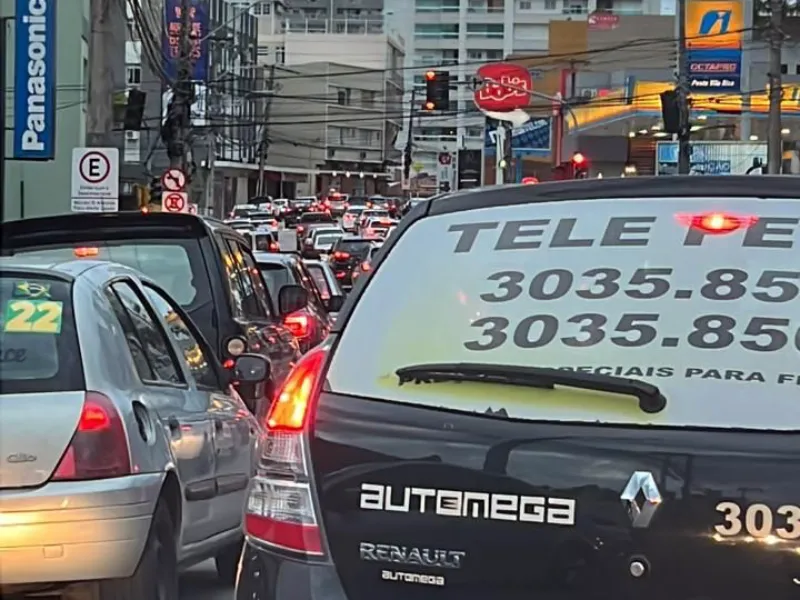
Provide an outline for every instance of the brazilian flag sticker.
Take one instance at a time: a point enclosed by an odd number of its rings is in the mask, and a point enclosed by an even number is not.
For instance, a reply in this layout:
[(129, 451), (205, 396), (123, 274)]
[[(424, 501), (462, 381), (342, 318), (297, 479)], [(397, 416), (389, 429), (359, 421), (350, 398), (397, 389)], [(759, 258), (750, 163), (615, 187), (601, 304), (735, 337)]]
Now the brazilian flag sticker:
[(19, 282), (15, 282), (13, 292), (12, 294), (14, 298), (41, 299), (50, 299), (50, 285), (35, 282), (23, 281)]

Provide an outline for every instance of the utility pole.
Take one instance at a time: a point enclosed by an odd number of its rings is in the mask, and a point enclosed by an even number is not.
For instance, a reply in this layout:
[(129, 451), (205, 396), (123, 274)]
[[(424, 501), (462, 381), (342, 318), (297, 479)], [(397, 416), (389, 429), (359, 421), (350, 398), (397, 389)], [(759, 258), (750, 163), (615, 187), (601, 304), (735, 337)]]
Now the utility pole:
[(781, 67), (783, 39), (782, 25), (783, 17), (783, 0), (770, 0), (770, 20), (769, 43), (770, 54), (769, 67), (769, 101), (768, 124), (768, 174), (780, 174), (782, 170), (782, 131), (781, 116), (782, 82)]
[(686, 0), (678, 0), (678, 92), (680, 116), (680, 123), (678, 135), (679, 152), (678, 157), (678, 173), (687, 176), (690, 172), (691, 151), (690, 140), (690, 129), (689, 82), (689, 70), (687, 50), (686, 11)]
[(5, 218), (5, 190), (6, 180), (5, 173), (6, 151), (6, 120), (7, 115), (6, 104), (7, 74), (6, 70), (7, 44), (7, 24), (13, 20), (9, 17), (0, 17), (0, 223), (4, 222)]
[(192, 63), (191, 59), (192, 47), (190, 36), (191, 30), (191, 0), (181, 0), (180, 8), (181, 12), (180, 17), (181, 21), (176, 81), (174, 82), (172, 99), (168, 117), (171, 130), (171, 137), (168, 147), (171, 168), (177, 168), (187, 172), (187, 153), (189, 146), (191, 120), (190, 115), (193, 100), (192, 69)]
[(407, 187), (410, 193), (411, 184), (410, 177), (410, 171), (412, 166), (413, 152), (413, 122), (416, 100), (416, 87), (412, 87), (409, 112), (407, 138), (403, 155), (403, 166), (402, 183), (401, 187)]
[(272, 105), (275, 93), (275, 74), (276, 66), (274, 62), (270, 65), (269, 71), (268, 82), (269, 89), (267, 90), (268, 96), (266, 103), (264, 114), (264, 122), (262, 128), (262, 139), (260, 144), (259, 163), (257, 189), (257, 196), (262, 197), (266, 195), (266, 175), (265, 170), (268, 154), (270, 142), (269, 133), (269, 124), (271, 113)]
[(113, 127), (112, 99), (114, 94), (111, 64), (114, 50), (119, 45), (113, 38), (111, 0), (90, 0), (90, 11), (89, 68), (87, 142), (89, 146), (103, 147), (110, 145), (109, 137)]

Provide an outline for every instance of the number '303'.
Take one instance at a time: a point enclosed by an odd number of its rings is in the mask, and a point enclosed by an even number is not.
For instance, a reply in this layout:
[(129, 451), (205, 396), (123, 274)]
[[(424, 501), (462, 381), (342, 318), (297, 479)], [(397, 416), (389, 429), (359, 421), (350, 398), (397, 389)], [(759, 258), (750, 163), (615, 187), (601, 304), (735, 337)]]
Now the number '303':
[(794, 505), (783, 505), (774, 510), (766, 504), (757, 503), (746, 506), (742, 506), (735, 502), (723, 501), (716, 505), (716, 510), (724, 515), (724, 523), (716, 525), (715, 529), (718, 534), (727, 537), (742, 535), (748, 535), (754, 538), (763, 538), (774, 535), (782, 539), (791, 540), (800, 539), (800, 506)]

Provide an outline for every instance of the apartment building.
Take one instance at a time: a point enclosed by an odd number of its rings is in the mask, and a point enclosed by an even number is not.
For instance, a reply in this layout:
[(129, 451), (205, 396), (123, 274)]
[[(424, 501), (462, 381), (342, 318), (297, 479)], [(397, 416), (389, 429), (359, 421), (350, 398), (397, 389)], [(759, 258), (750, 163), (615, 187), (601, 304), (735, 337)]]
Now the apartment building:
[[(451, 90), (451, 112), (445, 115), (420, 115), (416, 118), (413, 135), (414, 161), (423, 164), (423, 173), (434, 170), (438, 152), (481, 148), (484, 141), (484, 117), (474, 107), (469, 83), (478, 67), (485, 62), (500, 60), (509, 55), (538, 56), (547, 54), (549, 46), (548, 29), (550, 21), (586, 21), (589, 15), (596, 12), (616, 15), (651, 14), (674, 10), (674, 4), (660, 0), (413, 0), (387, 0), (387, 21), (399, 25), (406, 24), (403, 33), (408, 40), (406, 48), (406, 105), (410, 106), (412, 88), (416, 89), (418, 99), (424, 94), (423, 71), (433, 68), (448, 69), (455, 82)], [(400, 135), (402, 144), (407, 139), (405, 132)]]
[[(347, 193), (382, 193), (389, 182), (389, 167), (401, 158), (394, 144), (402, 127), (404, 39), (388, 27), (382, 18), (348, 17), (345, 8), (329, 3), (318, 11), (310, 7), (301, 10), (294, 5), (289, 9), (279, 1), (258, 8), (259, 27), (258, 50), (259, 63), (273, 72), (273, 95), (267, 120), (268, 153), (265, 168), (269, 194), (283, 196), (323, 192), (333, 186)], [(364, 7), (361, 11), (374, 11), (379, 9)]]

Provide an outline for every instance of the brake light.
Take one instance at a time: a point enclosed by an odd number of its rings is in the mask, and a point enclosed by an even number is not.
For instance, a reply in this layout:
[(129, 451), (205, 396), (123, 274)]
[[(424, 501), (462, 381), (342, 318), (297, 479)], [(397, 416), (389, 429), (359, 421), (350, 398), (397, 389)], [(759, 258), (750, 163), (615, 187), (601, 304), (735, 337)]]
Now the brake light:
[(336, 260), (345, 260), (349, 258), (350, 254), (346, 252), (336, 251), (338, 252), (334, 252), (333, 257)]
[(132, 471), (127, 437), (121, 416), (111, 400), (106, 396), (97, 392), (86, 392), (82, 411), (73, 437), (52, 477), (56, 481), (72, 481), (102, 479), (130, 475)]
[(270, 251), (274, 252), (278, 252), (280, 249), (279, 243), (273, 242), (269, 244)]
[(758, 221), (758, 217), (746, 216), (740, 216), (718, 212), (693, 215), (680, 214), (676, 216), (677, 220), (684, 225), (701, 231), (707, 234), (725, 234), (750, 227)]
[(99, 254), (99, 248), (95, 247), (80, 247), (74, 249), (74, 256), (77, 258), (84, 258), (97, 257)]
[(311, 324), (311, 320), (307, 314), (301, 312), (288, 315), (285, 317), (284, 324), (295, 337), (300, 338), (306, 337), (310, 334)]
[(244, 528), (246, 534), (267, 545), (309, 556), (322, 556), (324, 552), (316, 504), (311, 488), (309, 463), (306, 451), (307, 432), (315, 401), (321, 385), (328, 353), (326, 348), (316, 348), (307, 353), (296, 365), (276, 395), (267, 418), (260, 447), (264, 449), (259, 459), (255, 475), (251, 480), (245, 511)]
[(297, 228), (297, 232), (303, 232), (304, 230), (303, 226), (298, 226)]
[(365, 272), (367, 272), (371, 270), (371, 265), (367, 262), (362, 262), (361, 266), (361, 270)]

